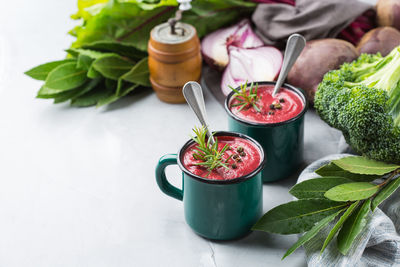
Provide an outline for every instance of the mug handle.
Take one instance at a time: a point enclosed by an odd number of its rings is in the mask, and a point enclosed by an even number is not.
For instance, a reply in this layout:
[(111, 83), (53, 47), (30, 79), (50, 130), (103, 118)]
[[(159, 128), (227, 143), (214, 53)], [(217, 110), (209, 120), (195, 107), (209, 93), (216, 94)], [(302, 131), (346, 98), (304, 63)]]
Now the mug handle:
[(183, 199), (183, 190), (180, 189), (174, 186), (169, 183), (165, 174), (165, 169), (167, 166), (177, 164), (177, 155), (175, 154), (168, 154), (161, 157), (157, 165), (155, 173), (157, 183), (162, 192), (163, 192), (169, 196), (177, 199), (182, 201)]

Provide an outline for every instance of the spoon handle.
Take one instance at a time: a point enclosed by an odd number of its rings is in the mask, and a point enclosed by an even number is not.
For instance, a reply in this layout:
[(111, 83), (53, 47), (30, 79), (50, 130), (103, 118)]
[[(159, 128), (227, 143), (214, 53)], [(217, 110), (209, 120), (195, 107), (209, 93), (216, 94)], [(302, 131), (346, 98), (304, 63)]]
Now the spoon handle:
[(292, 34), (288, 39), (285, 51), (283, 63), (280, 73), (273, 92), (272, 96), (275, 96), (278, 92), (293, 65), (298, 57), (305, 46), (306, 42), (305, 38), (302, 35), (298, 34)]
[(209, 130), (207, 123), (207, 117), (204, 100), (202, 89), (200, 85), (196, 82), (190, 81), (185, 84), (183, 88), (183, 93), (184, 97), (191, 108), (205, 129), (206, 129), (208, 138), (211, 140), (211, 144), (214, 144), (215, 141), (213, 136)]

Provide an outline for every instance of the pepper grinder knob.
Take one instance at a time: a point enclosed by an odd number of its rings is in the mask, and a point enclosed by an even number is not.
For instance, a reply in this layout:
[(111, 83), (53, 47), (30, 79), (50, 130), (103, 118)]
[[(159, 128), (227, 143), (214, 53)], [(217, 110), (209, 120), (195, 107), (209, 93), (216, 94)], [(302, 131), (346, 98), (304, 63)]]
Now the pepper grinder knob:
[(190, 9), (192, 8), (191, 3), (192, 0), (178, 0), (179, 6), (179, 10), (185, 11)]

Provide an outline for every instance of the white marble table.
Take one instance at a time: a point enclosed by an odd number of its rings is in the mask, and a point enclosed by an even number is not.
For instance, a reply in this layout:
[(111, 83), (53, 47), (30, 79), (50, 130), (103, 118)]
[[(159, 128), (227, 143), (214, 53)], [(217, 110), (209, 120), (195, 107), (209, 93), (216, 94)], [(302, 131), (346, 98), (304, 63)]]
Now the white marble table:
[[(188, 138), (192, 127), (196, 122), (192, 113), (186, 105), (171, 105), (160, 102), (151, 91), (130, 96), (106, 108), (70, 108), (67, 104), (53, 105), (50, 101), (35, 99), (35, 95), (41, 83), (23, 75), (24, 71), (40, 63), (65, 57), (62, 49), (67, 48), (73, 39), (64, 34), (75, 25), (68, 16), (75, 12), (76, 1), (31, 0), (9, 1), (3, 0), (0, 11), (0, 238), (0, 266), (14, 267), (29, 266), (97, 266), (221, 266), (305, 266), (304, 252), (299, 250), (282, 262), (280, 258), (291, 244), (295, 242), (295, 236), (281, 236), (257, 232), (235, 242), (211, 242), (194, 234), (184, 222), (182, 203), (161, 193), (156, 184), (154, 176), (154, 168), (159, 157), (166, 153), (174, 153)], [(340, 133), (326, 126), (312, 110), (306, 114), (305, 143), (305, 162), (309, 163), (323, 156), (336, 152)], [(264, 185), (264, 211), (291, 199), (287, 189), (296, 182), (296, 176), (280, 182)], [(225, 111), (209, 93), (206, 102), (211, 124), (218, 130), (227, 130)], [(171, 168), (167, 171), (175, 184), (180, 185), (178, 168)]]

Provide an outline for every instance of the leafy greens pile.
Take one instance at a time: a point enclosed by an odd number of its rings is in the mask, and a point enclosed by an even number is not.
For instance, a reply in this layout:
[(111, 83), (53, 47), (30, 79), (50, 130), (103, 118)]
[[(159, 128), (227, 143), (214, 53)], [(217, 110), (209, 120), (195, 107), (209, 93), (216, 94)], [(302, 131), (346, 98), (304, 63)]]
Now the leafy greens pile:
[[(176, 0), (78, 0), (78, 12), (71, 17), (81, 20), (82, 24), (69, 32), (77, 39), (67, 51), (68, 55), (65, 60), (55, 61), (40, 65), (26, 72), (32, 78), (45, 81), (38, 93), (37, 98), (54, 99), (54, 103), (69, 101), (74, 106), (99, 106), (111, 103), (126, 95), (138, 87), (150, 87), (147, 60), (147, 46), (151, 29), (158, 24), (166, 22), (169, 18), (174, 17), (178, 4)], [(199, 37), (235, 21), (240, 17), (248, 14), (255, 8), (256, 4), (242, 0), (197, 0), (192, 3), (193, 9), (184, 12), (182, 21), (195, 26)]]
[(333, 161), (315, 171), (322, 177), (307, 180), (295, 185), (289, 192), (299, 200), (277, 206), (266, 213), (255, 225), (252, 229), (276, 234), (295, 234), (307, 232), (285, 253), (284, 258), (309, 241), (323, 229), (331, 229), (324, 242), (321, 246), (321, 254), (336, 235), (337, 247), (342, 254), (346, 255), (352, 246), (353, 242), (367, 223), (369, 214), (400, 187), (400, 165), (389, 164), (357, 156), (350, 156)]

